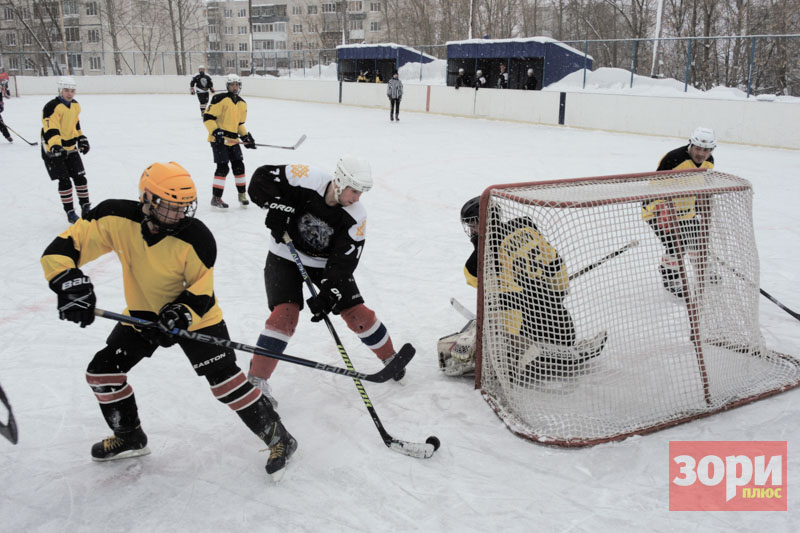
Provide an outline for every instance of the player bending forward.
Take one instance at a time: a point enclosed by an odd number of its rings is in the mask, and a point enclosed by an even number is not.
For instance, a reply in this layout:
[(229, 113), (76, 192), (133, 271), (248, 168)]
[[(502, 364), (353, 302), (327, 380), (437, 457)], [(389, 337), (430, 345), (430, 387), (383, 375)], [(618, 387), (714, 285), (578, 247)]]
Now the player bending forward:
[[(568, 293), (569, 280), (563, 260), (529, 217), (519, 217), (506, 222), (500, 222), (499, 213), (495, 212), (494, 224), (499, 226), (502, 240), (497, 244), (493, 267), (499, 280), (499, 309), (487, 310), (495, 315), (508, 339), (509, 356), (513, 359), (511, 378), (519, 382), (567, 375), (583, 368), (588, 360), (601, 354), (606, 338), (606, 332), (601, 332), (591, 338), (577, 342), (573, 320), (563, 303)], [(438, 344), (440, 366), (447, 376), (456, 376), (475, 372), (475, 350), (476, 322), (472, 319), (460, 332), (441, 338)], [(478, 288), (478, 222), (480, 197), (475, 197), (464, 204), (461, 213), (462, 224), (473, 245), (473, 250), (464, 267), (464, 274), (468, 285)]]
[[(261, 207), (269, 209), (265, 222), (272, 234), (264, 271), (268, 305), (271, 312), (257, 341), (257, 345), (272, 352), (283, 353), (296, 328), (303, 303), (303, 280), (288, 248), (283, 242), (284, 231), (290, 236), (311, 279), (319, 287), (318, 296), (307, 301), (313, 314), (312, 321), (317, 322), (329, 313), (340, 314), (347, 325), (384, 364), (388, 364), (396, 353), (386, 327), (366, 305), (353, 276), (365, 243), (366, 211), (360, 201), (361, 195), (373, 186), (371, 169), (367, 161), (361, 157), (345, 156), (338, 160), (333, 177), (318, 168), (302, 165), (261, 166), (253, 175), (248, 190), (251, 200)], [(267, 382), (275, 369), (278, 360), (254, 355), (248, 378), (275, 402)], [(402, 379), (404, 371), (394, 378)]]
[(148, 454), (147, 437), (141, 426), (133, 390), (127, 379), (127, 373), (144, 358), (152, 356), (158, 346), (171, 346), (178, 343), (199, 376), (206, 378), (216, 399), (231, 408), (241, 419), (271, 450), (265, 471), (277, 480), (297, 445), (266, 398), (250, 384), (236, 362), (233, 350), (197, 341), (177, 338), (168, 332), (177, 328), (228, 339), (228, 331), (214, 293), (213, 275), (216, 253), (215, 239), (205, 225), (193, 217), (197, 206), (195, 185), (187, 171), (175, 162), (153, 164), (144, 171), (139, 182), (140, 201), (108, 200), (99, 204), (90, 214), (59, 235), (46, 249), (41, 261), (51, 288), (58, 296), (59, 317), (86, 326), (93, 322), (96, 298), (89, 278), (80, 270), (81, 266), (113, 250), (123, 263), (123, 279), (128, 315), (154, 321), (155, 327), (140, 329), (117, 323), (107, 340), (107, 346), (95, 354), (87, 369), (86, 378), (98, 401), (103, 415), (114, 434), (93, 446), (91, 452), (94, 461), (104, 461)]

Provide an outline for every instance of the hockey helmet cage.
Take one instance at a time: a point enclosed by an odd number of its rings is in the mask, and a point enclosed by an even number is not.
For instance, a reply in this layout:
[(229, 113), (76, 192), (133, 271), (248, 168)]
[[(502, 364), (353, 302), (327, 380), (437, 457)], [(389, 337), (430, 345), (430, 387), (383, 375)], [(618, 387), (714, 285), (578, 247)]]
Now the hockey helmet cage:
[(72, 76), (60, 76), (57, 82), (57, 88), (59, 96), (63, 89), (67, 89), (76, 90), (77, 88), (77, 84), (75, 80)]
[(460, 215), (463, 228), (468, 237), (472, 238), (477, 233), (477, 225), (479, 217), (480, 200), (480, 196), (478, 196), (468, 200), (461, 208), (461, 215)]
[(234, 83), (238, 84), (239, 86), (237, 93), (242, 90), (242, 85), (241, 78), (236, 74), (231, 73), (227, 76), (226, 81), (226, 88), (230, 93), (230, 85)]
[[(147, 203), (149, 208), (144, 210), (145, 216), (142, 223), (149, 223), (158, 230), (168, 234), (177, 233), (194, 216), (197, 206), (197, 194), (195, 185), (188, 171), (175, 161), (167, 163), (155, 163), (149, 166), (143, 173), (139, 181), (140, 199), (143, 204)], [(147, 199), (145, 191), (149, 192), (152, 196)]]
[(350, 187), (355, 190), (363, 193), (369, 191), (373, 185), (373, 181), (371, 169), (369, 163), (365, 158), (351, 155), (344, 155), (338, 160), (334, 174), (333, 180), (336, 200), (338, 201), (339, 195), (346, 187)]
[(697, 127), (694, 131), (689, 141), (690, 145), (713, 150), (716, 146), (716, 138), (713, 129), (705, 127)]

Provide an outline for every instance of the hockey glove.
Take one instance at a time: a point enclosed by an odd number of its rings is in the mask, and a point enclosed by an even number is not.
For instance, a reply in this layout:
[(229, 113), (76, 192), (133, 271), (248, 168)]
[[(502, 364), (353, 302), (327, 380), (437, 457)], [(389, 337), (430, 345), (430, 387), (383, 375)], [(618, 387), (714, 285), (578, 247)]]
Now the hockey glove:
[(161, 309), (155, 326), (150, 328), (145, 334), (151, 341), (163, 347), (168, 347), (173, 345), (178, 341), (178, 337), (171, 332), (176, 328), (184, 330), (188, 329), (192, 322), (192, 316), (190, 311), (185, 305), (177, 303), (168, 303)]
[(219, 146), (223, 146), (225, 143), (225, 133), (223, 129), (217, 128), (212, 133), (212, 134), (214, 138), (214, 143)]
[(256, 147), (254, 139), (251, 133), (249, 133), (239, 138), (244, 142), (244, 147), (250, 149), (256, 149)]
[(49, 152), (49, 156), (55, 158), (61, 157), (67, 154), (63, 146), (59, 145), (54, 145), (50, 148)]
[(190, 94), (193, 95), (195, 95), (195, 89), (193, 88), (190, 89)]
[(89, 141), (88, 141), (87, 137), (83, 136), (78, 137), (77, 142), (79, 152), (84, 155), (88, 153), (90, 149)]
[(334, 311), (341, 299), (341, 292), (327, 280), (323, 280), (320, 286), (320, 290), (317, 296), (308, 299), (307, 301), (310, 311), (314, 314), (310, 321), (317, 322), (323, 320), (326, 315)]
[(282, 202), (281, 198), (275, 198), (275, 201), (270, 202), (266, 217), (265, 224), (271, 231), (272, 236), (279, 242), (283, 242), (283, 235), (287, 230), (295, 213), (295, 207), (286, 202)]
[(58, 295), (58, 303), (59, 319), (66, 320), (78, 323), (82, 327), (89, 325), (94, 321), (94, 313), (96, 298), (90, 278), (77, 268), (71, 268), (58, 275), (50, 281), (50, 288)]

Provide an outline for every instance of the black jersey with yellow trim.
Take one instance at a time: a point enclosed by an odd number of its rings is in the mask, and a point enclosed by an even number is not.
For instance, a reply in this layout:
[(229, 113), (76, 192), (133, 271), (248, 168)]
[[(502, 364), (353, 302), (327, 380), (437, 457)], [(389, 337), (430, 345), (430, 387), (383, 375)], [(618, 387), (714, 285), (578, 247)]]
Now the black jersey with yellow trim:
[(192, 218), (178, 234), (153, 234), (142, 224), (143, 216), (140, 203), (129, 200), (106, 200), (95, 207), (85, 219), (81, 219), (54, 239), (46, 249), (41, 259), (45, 276), (48, 281), (68, 268), (80, 267), (109, 252), (116, 252), (122, 266), (124, 290), (128, 314), (152, 320), (164, 305), (173, 302), (185, 304), (192, 311), (192, 323), (189, 330), (197, 330), (219, 323), (222, 319), (222, 311), (215, 297), (213, 277), (216, 254), (216, 243), (210, 230), (199, 220)]
[(76, 99), (68, 102), (56, 96), (44, 106), (42, 113), (42, 123), (41, 138), (47, 152), (53, 145), (60, 145), (68, 152), (76, 149), (77, 140), (82, 134), (79, 118), (81, 107)]
[[(689, 153), (689, 144), (672, 150), (663, 156), (659, 163), (657, 171), (681, 170), (690, 169), (710, 169), (714, 168), (714, 160), (712, 154), (700, 164), (695, 163)], [(673, 201), (677, 220), (686, 220), (693, 219), (696, 215), (696, 196), (677, 197)], [(656, 215), (657, 206), (664, 201), (662, 198), (648, 201), (642, 203), (642, 218), (645, 220), (653, 219)]]
[[(237, 94), (229, 92), (214, 95), (204, 114), (204, 124), (207, 129), (209, 134), (207, 140), (212, 143), (215, 139), (212, 133), (218, 128), (224, 131), (225, 137), (233, 141), (248, 134), (247, 130), (244, 125), (247, 117), (247, 105), (244, 99)], [(227, 141), (226, 144), (232, 144)]]

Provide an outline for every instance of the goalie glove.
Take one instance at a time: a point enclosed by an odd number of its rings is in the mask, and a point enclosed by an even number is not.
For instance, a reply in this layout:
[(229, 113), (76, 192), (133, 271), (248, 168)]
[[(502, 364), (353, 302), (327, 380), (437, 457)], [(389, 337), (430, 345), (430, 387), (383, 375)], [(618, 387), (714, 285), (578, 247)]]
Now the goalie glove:
[(71, 268), (58, 275), (50, 281), (50, 288), (58, 295), (58, 304), (59, 318), (77, 323), (82, 327), (89, 325), (94, 321), (94, 312), (96, 301), (96, 297), (93, 291), (93, 285), (88, 277), (79, 268)]
[(326, 315), (336, 310), (336, 308), (342, 297), (340, 291), (335, 287), (326, 278), (320, 285), (320, 290), (316, 297), (309, 298), (307, 301), (309, 308), (313, 314), (311, 321), (316, 322), (323, 320)]

